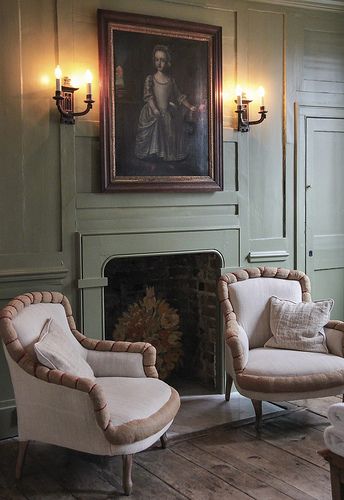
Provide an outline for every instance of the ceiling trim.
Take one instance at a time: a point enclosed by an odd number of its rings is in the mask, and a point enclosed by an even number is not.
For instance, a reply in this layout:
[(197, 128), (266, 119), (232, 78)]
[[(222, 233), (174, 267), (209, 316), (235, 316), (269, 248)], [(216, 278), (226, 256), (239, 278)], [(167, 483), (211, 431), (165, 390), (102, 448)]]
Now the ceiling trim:
[(267, 3), (275, 5), (281, 5), (291, 7), (295, 7), (302, 8), (323, 10), (340, 12), (344, 12), (344, 0), (291, 0), (249, 0), (250, 2), (261, 3)]

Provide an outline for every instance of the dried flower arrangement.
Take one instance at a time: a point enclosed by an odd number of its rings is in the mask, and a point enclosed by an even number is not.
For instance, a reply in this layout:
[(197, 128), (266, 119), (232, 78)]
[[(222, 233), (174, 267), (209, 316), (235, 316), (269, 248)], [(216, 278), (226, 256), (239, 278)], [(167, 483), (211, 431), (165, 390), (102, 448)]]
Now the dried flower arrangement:
[(129, 306), (127, 311), (120, 317), (113, 331), (113, 338), (116, 340), (143, 341), (150, 342), (157, 349), (157, 368), (160, 378), (165, 380), (178, 365), (180, 363), (183, 351), (181, 341), (182, 333), (179, 329), (180, 318), (177, 310), (173, 308), (163, 299), (156, 299), (154, 287), (147, 287), (145, 297), (137, 302)]

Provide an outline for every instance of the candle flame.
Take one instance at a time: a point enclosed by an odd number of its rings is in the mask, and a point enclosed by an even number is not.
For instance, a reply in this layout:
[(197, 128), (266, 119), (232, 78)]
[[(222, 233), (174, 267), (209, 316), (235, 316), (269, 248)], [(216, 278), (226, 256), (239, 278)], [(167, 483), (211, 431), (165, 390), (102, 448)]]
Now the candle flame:
[(55, 75), (56, 79), (61, 79), (62, 73), (60, 66), (58, 65), (55, 69)]
[(260, 86), (257, 91), (259, 96), (262, 97), (266, 96), (265, 95), (265, 91), (264, 87)]

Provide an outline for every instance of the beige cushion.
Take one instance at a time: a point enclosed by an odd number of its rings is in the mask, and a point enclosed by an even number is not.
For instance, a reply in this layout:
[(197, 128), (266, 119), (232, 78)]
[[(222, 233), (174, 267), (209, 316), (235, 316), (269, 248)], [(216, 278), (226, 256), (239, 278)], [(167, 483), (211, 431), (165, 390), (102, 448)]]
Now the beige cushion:
[(42, 330), (38, 342), (34, 343), (34, 348), (37, 358), (41, 364), (51, 369), (57, 369), (79, 377), (94, 378), (94, 374), (90, 366), (82, 356), (80, 349), (83, 349), (70, 331), (64, 330), (54, 319), (50, 318), (46, 322)]
[(252, 278), (240, 282), (234, 283), (228, 286), (229, 296), (231, 302), (239, 324), (242, 326), (248, 336), (250, 348), (263, 347), (265, 342), (270, 338), (272, 334), (270, 328), (270, 299), (272, 295), (296, 302), (302, 302), (302, 291), (299, 281), (271, 278)]
[(312, 397), (312, 391), (320, 391), (333, 388), (337, 392), (344, 384), (344, 358), (335, 355), (312, 352), (263, 348), (250, 350), (248, 362), (244, 371), (237, 375), (236, 382), (239, 390), (273, 394), (280, 393), (294, 393), (294, 399), (298, 398), (297, 393), (303, 394), (308, 393), (308, 397)]
[(344, 371), (344, 359), (335, 355), (311, 352), (262, 348), (250, 350), (249, 355), (249, 360), (244, 371), (245, 375), (264, 377), (297, 377), (310, 376), (334, 372)]
[(112, 424), (116, 426), (143, 419), (148, 418), (155, 414), (165, 404), (166, 404), (171, 396), (171, 387), (159, 379), (151, 378), (115, 377), (97, 377), (97, 383), (103, 389), (107, 402), (111, 417)]
[(283, 300), (273, 296), (270, 300), (270, 326), (273, 336), (265, 343), (264, 347), (328, 353), (324, 328), (330, 318), (330, 312), (334, 303), (333, 299), (314, 302), (301, 302), (297, 303), (287, 300)]

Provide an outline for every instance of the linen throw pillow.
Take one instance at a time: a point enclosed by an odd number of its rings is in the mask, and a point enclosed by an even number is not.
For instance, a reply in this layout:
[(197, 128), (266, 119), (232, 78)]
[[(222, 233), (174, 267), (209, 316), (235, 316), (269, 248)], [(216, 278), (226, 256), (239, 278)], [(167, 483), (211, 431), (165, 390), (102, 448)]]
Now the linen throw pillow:
[(328, 353), (324, 328), (330, 318), (330, 313), (333, 307), (334, 301), (331, 299), (313, 302), (303, 302), (297, 303), (272, 296), (270, 300), (270, 326), (273, 336), (265, 343), (264, 347)]
[(45, 322), (38, 341), (34, 344), (34, 348), (37, 358), (41, 364), (51, 369), (57, 369), (79, 377), (94, 378), (93, 370), (82, 356), (81, 351), (82, 348), (71, 332), (66, 332), (54, 319), (50, 318)]

